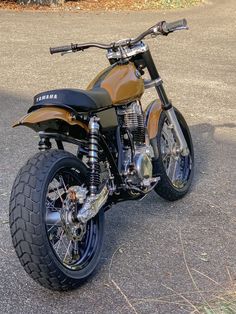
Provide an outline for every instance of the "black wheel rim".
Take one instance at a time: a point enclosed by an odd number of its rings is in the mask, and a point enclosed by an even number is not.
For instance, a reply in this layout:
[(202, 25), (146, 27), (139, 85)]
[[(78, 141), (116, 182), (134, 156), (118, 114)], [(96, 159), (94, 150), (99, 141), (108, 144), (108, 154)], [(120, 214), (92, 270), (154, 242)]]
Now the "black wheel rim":
[(160, 145), (162, 162), (166, 173), (172, 185), (177, 189), (183, 189), (187, 184), (190, 177), (192, 166), (192, 161), (191, 150), (188, 156), (183, 156), (179, 153), (174, 152), (177, 145), (176, 137), (170, 124), (167, 118), (165, 118), (162, 128), (161, 135)]
[[(71, 239), (61, 221), (61, 218), (52, 224), (45, 219), (45, 224), (47, 236), (53, 252), (56, 257), (63, 266), (71, 270), (81, 270), (87, 266), (95, 255), (96, 249), (98, 242), (99, 226), (97, 216), (88, 222), (83, 230), (81, 237), (81, 239), (77, 240)], [(70, 186), (81, 185), (82, 183), (79, 177), (77, 170), (72, 168), (62, 168), (53, 177), (48, 186), (46, 200), (46, 217), (50, 214), (54, 213), (59, 215), (63, 209), (63, 203), (66, 197), (66, 192)]]

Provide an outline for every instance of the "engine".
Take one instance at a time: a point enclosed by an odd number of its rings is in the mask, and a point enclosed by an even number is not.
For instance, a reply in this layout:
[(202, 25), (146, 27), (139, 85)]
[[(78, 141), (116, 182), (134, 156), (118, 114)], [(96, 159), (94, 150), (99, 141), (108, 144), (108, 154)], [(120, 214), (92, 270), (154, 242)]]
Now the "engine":
[(152, 157), (151, 155), (152, 151), (146, 131), (144, 123), (144, 117), (141, 106), (139, 102), (132, 102), (131, 104), (124, 106), (118, 107), (117, 112), (119, 125), (120, 139), (119, 152), (121, 152), (119, 155), (119, 169), (122, 174), (126, 179), (127, 185), (140, 188), (146, 188), (150, 186), (153, 181), (152, 176)]

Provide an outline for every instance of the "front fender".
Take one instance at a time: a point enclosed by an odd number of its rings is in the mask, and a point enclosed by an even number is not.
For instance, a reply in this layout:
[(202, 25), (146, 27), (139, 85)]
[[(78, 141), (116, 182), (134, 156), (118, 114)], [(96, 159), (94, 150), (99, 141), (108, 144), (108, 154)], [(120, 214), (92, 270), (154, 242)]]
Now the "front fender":
[(78, 126), (82, 128), (87, 132), (88, 132), (88, 126), (84, 123), (80, 121), (75, 119), (68, 110), (62, 108), (54, 107), (49, 107), (45, 108), (45, 107), (36, 110), (22, 117), (13, 124), (13, 127), (22, 126), (20, 125), (26, 126), (32, 129), (36, 132), (51, 126), (56, 125), (55, 121), (56, 122), (59, 121), (63, 121), (70, 125), (71, 126)]
[(162, 110), (162, 106), (160, 101), (159, 100), (155, 100), (149, 104), (145, 110), (145, 124), (147, 128), (149, 137), (150, 140), (156, 137), (157, 136), (158, 128), (159, 121)]

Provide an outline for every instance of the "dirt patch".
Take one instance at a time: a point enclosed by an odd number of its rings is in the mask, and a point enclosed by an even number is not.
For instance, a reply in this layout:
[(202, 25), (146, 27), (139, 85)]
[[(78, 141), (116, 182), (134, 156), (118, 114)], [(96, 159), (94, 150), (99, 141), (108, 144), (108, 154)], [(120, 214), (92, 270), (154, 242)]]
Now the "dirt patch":
[(21, 11), (24, 10), (54, 11), (74, 11), (74, 12), (82, 10), (103, 10), (107, 11), (118, 10), (143, 10), (164, 9), (183, 8), (192, 5), (198, 4), (204, 0), (150, 0), (118, 0), (120, 1), (112, 0), (88, 0), (70, 1), (66, 1), (63, 6), (50, 5), (37, 5), (33, 4), (29, 5), (21, 5), (16, 3), (16, 0), (2, 0), (0, 3), (0, 9), (17, 10)]

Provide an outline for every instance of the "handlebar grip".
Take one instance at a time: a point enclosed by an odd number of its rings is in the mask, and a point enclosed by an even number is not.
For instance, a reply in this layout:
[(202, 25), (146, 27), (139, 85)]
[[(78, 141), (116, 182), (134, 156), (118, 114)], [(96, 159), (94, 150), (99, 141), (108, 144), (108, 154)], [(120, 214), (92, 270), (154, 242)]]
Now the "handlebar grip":
[(187, 20), (186, 19), (182, 19), (174, 22), (169, 23), (165, 22), (162, 24), (162, 29), (164, 33), (167, 33), (172, 32), (179, 29), (188, 29), (187, 22)]
[(58, 47), (50, 48), (50, 53), (52, 54), (66, 52), (72, 50), (72, 45), (67, 45), (69, 46), (62, 46)]

